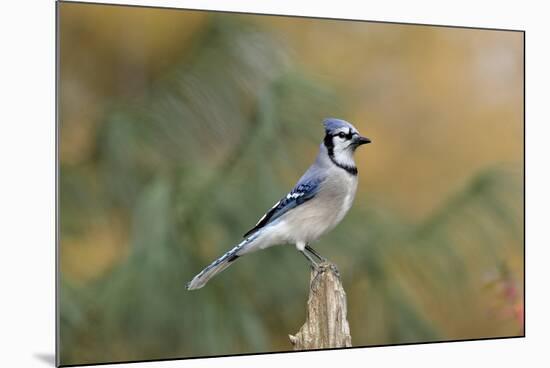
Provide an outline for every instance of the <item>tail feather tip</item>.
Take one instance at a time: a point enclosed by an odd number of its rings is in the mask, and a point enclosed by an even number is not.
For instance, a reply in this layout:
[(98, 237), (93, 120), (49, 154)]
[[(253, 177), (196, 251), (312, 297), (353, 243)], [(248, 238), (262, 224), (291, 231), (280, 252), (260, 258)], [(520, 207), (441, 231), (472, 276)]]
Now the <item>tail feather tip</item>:
[(202, 285), (199, 283), (197, 283), (195, 279), (192, 280), (186, 283), (186, 289), (189, 290), (195, 290), (200, 288), (204, 285)]

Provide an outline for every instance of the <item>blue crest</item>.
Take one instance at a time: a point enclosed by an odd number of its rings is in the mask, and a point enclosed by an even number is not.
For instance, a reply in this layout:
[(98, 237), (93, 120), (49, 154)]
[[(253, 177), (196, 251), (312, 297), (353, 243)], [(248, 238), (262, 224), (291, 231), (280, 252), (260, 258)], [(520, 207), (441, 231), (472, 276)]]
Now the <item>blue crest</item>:
[(326, 132), (329, 133), (342, 128), (351, 128), (353, 132), (357, 132), (356, 128), (350, 123), (344, 120), (339, 119), (335, 118), (328, 118), (323, 121), (323, 122), (325, 129)]

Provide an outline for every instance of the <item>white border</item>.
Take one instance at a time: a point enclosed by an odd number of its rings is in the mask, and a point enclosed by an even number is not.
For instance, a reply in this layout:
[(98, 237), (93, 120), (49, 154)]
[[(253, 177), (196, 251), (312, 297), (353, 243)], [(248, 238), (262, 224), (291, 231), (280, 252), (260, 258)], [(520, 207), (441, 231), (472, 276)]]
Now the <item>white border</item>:
[[(370, 3), (346, 0), (328, 2), (297, 0), (240, 0), (160, 1), (122, 1), (132, 4), (360, 19), (500, 28), (526, 29), (527, 47), (527, 339), (485, 341), (303, 353), (146, 363), (138, 363), (144, 367), (238, 367), (315, 365), (320, 367), (356, 363), (367, 366), (397, 366), (446, 367), (483, 366), (516, 367), (527, 365), (548, 366), (547, 349), (550, 308), (547, 289), (550, 239), (547, 231), (550, 182), (547, 158), (550, 135), (548, 106), (549, 66), (548, 30), (544, 2), (470, 1), (407, 1), (385, 0)], [(1, 211), (0, 244), (3, 250), (0, 282), (2, 293), (0, 329), (2, 338), (1, 366), (48, 366), (39, 356), (52, 355), (54, 350), (54, 36), (54, 2), (49, 0), (13, 1), (3, 5), (0, 22), (2, 87), (0, 150), (1, 167), (0, 205)]]

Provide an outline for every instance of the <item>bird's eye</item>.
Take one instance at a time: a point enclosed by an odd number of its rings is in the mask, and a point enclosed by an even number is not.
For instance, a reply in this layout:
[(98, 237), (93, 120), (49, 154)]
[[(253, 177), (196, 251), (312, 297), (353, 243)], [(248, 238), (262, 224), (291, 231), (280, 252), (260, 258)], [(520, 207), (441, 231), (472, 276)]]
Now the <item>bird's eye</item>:
[(337, 135), (341, 138), (345, 138), (346, 136), (347, 135), (343, 132), (341, 132)]

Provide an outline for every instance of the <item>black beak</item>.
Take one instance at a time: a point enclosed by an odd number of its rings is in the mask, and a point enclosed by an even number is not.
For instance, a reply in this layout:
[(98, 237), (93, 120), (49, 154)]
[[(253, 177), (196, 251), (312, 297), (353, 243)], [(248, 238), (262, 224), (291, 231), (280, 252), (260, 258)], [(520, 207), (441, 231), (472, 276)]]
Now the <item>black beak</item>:
[(356, 138), (356, 144), (357, 146), (365, 144), (371, 143), (371, 140), (369, 138), (361, 136), (360, 136)]

